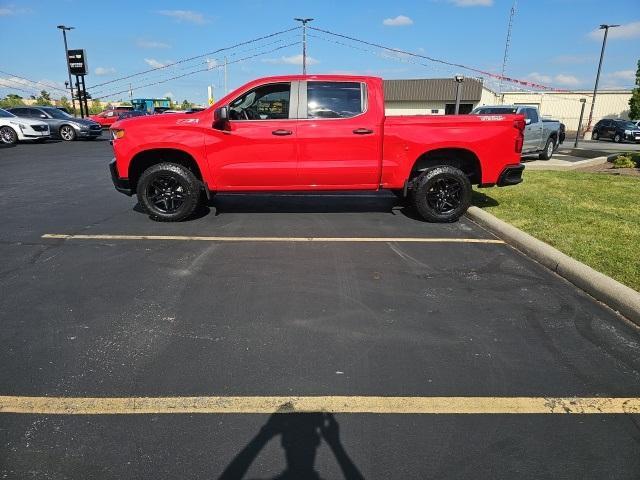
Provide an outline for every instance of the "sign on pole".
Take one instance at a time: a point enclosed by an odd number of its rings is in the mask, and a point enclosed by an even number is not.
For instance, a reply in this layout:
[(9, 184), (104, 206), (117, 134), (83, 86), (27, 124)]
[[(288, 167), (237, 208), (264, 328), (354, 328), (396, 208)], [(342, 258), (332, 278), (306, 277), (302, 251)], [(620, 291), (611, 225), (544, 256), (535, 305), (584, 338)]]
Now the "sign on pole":
[(86, 52), (84, 49), (74, 49), (72, 50), (68, 50), (67, 58), (70, 72), (73, 75), (86, 75), (88, 71), (88, 67), (87, 63)]

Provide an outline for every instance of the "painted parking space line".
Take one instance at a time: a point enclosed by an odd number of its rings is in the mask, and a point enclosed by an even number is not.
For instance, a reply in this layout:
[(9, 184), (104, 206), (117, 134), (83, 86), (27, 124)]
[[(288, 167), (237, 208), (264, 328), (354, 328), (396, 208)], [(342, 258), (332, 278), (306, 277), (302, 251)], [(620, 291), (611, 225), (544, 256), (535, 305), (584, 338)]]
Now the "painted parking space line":
[(468, 238), (432, 238), (410, 237), (265, 237), (237, 236), (197, 236), (175, 235), (116, 235), (98, 234), (94, 235), (76, 234), (50, 234), (41, 235), (43, 239), (86, 240), (119, 240), (123, 241), (132, 240), (161, 241), (197, 241), (220, 242), (315, 242), (320, 243), (325, 242), (348, 243), (371, 242), (429, 243), (469, 243), (492, 244), (504, 244), (504, 240), (496, 239)]
[(0, 396), (0, 413), (64, 415), (179, 414), (252, 414), (328, 412), (333, 413), (415, 414), (640, 414), (640, 398), (564, 397), (410, 397), (366, 396), (214, 396), (192, 397), (46, 397)]

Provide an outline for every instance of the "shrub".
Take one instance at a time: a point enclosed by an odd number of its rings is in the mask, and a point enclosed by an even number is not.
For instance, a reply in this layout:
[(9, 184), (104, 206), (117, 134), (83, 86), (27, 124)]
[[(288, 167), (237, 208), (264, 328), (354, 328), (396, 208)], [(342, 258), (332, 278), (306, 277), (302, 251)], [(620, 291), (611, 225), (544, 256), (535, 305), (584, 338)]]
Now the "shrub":
[(616, 157), (613, 161), (613, 168), (635, 168), (636, 164), (629, 154), (621, 154)]

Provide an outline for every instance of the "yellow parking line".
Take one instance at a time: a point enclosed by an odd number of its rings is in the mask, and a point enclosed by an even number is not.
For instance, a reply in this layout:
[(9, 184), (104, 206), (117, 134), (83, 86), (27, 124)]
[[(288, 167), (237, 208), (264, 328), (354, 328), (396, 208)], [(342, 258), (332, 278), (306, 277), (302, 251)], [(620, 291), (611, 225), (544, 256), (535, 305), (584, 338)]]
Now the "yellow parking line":
[(258, 237), (236, 236), (194, 236), (172, 235), (114, 235), (98, 234), (94, 235), (72, 234), (43, 234), (43, 239), (89, 240), (139, 240), (162, 241), (198, 241), (221, 242), (393, 242), (416, 243), (471, 243), (494, 244), (504, 244), (504, 240), (494, 239), (468, 238), (431, 238), (409, 237)]
[(391, 397), (369, 396), (217, 396), (195, 397), (135, 397), (125, 398), (0, 396), (0, 413), (83, 415), (123, 414), (235, 414), (307, 413), (314, 412), (345, 413), (406, 414), (629, 414), (640, 414), (640, 398), (560, 397)]

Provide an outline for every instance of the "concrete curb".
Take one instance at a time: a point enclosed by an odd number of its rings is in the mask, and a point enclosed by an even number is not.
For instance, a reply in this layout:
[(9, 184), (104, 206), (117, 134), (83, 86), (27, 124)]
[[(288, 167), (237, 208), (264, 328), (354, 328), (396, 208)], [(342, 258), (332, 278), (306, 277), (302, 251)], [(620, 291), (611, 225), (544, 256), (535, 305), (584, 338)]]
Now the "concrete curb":
[(640, 327), (640, 293), (628, 287), (576, 260), (513, 226), (497, 218), (491, 214), (477, 207), (471, 206), (466, 214), (470, 219), (485, 227), (493, 232), (515, 248), (561, 276), (596, 299), (612, 308), (636, 324)]
[[(571, 171), (583, 167), (607, 163), (609, 156), (601, 156), (599, 157), (582, 160), (575, 162), (566, 162), (563, 164), (554, 163), (554, 158), (547, 161), (537, 161), (541, 163), (525, 163), (527, 170), (536, 170), (559, 171)], [(561, 161), (563, 160), (555, 159), (555, 161)]]

